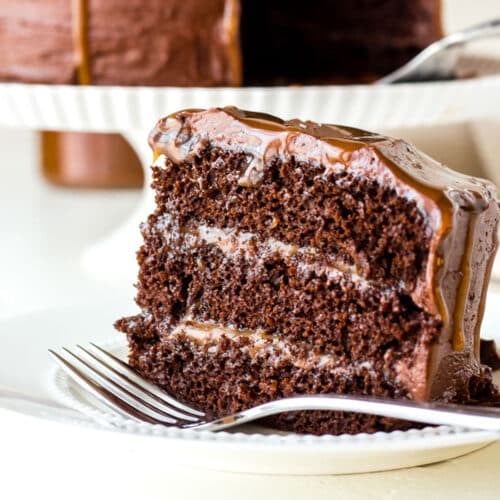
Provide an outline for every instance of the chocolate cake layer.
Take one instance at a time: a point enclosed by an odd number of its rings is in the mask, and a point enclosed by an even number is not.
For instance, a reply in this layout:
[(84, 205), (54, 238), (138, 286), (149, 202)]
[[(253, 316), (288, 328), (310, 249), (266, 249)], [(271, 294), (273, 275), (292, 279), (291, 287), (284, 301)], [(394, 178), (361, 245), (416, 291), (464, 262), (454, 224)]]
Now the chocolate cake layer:
[[(137, 301), (143, 312), (117, 322), (118, 329), (128, 334), (131, 364), (147, 377), (214, 416), (294, 393), (330, 392), (368, 394), (424, 400), (435, 399), (468, 403), (496, 398), (490, 370), (480, 364), (479, 331), (490, 268), (496, 248), (496, 229), (499, 213), (494, 187), (488, 182), (456, 174), (426, 157), (404, 142), (349, 128), (296, 121), (285, 122), (270, 116), (227, 108), (183, 111), (161, 120), (149, 138), (155, 153), (154, 174), (157, 208), (142, 227), (144, 244), (139, 253), (140, 268)], [(298, 431), (342, 433), (408, 427), (408, 423), (322, 412), (291, 415), (274, 420), (274, 425)]]

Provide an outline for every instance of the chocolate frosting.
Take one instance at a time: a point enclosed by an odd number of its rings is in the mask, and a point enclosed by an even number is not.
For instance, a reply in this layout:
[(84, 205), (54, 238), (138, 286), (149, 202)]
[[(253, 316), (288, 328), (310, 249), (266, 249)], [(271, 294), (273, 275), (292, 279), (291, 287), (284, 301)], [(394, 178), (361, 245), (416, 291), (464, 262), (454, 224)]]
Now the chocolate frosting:
[(231, 107), (222, 109), (180, 111), (160, 120), (150, 136), (150, 144), (157, 156), (164, 155), (176, 164), (188, 161), (209, 146), (246, 154), (248, 159), (247, 168), (238, 180), (240, 186), (256, 190), (273, 157), (292, 158), (338, 172), (345, 171), (355, 175), (375, 179), (378, 183), (393, 189), (400, 196), (415, 202), (425, 217), (431, 236), (426, 264), (415, 285), (403, 284), (415, 304), (440, 317), (444, 324), (441, 337), (427, 357), (427, 348), (422, 347), (421, 362), (426, 365), (426, 370), (402, 369), (401, 377), (408, 378), (415, 399), (449, 396), (459, 390), (465, 391), (468, 379), (479, 366), (479, 333), (490, 270), (497, 245), (496, 229), (499, 213), (494, 184), (455, 172), (443, 166), (405, 142), (353, 128), (296, 120), (286, 121), (264, 114), (244, 111)]

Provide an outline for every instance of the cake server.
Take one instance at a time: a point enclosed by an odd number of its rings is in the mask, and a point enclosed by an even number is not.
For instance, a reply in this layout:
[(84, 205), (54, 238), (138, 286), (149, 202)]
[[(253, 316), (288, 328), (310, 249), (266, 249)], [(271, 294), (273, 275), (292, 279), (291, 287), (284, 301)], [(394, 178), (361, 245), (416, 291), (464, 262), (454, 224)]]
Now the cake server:
[(270, 416), (292, 411), (314, 410), (345, 411), (370, 414), (436, 425), (449, 425), (481, 430), (496, 431), (500, 439), (500, 408), (457, 405), (436, 402), (422, 403), (404, 400), (390, 400), (371, 397), (338, 395), (312, 395), (289, 397), (259, 405), (244, 411), (209, 421), (204, 413), (185, 405), (143, 378), (125, 362), (95, 344), (91, 344), (86, 348), (79, 346), (74, 349), (63, 348), (58, 351), (48, 350), (63, 371), (82, 388), (121, 416), (137, 421), (160, 425), (202, 430), (220, 431)]
[(379, 80), (375, 83), (382, 84), (444, 80), (454, 79), (456, 75), (457, 64), (467, 44), (476, 40), (500, 36), (500, 18), (484, 22), (451, 34), (433, 43), (400, 68)]

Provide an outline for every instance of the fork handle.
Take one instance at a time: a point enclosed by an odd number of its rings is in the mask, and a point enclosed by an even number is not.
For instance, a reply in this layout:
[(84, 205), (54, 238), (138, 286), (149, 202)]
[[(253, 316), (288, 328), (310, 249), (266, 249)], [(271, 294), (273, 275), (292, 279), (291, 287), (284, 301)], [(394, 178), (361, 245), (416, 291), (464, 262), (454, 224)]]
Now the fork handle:
[(411, 401), (390, 400), (368, 397), (354, 397), (339, 395), (308, 395), (281, 399), (260, 405), (256, 407), (200, 425), (192, 426), (200, 430), (218, 431), (284, 412), (310, 410), (343, 411), (363, 413), (435, 425), (449, 425), (481, 430), (497, 432), (500, 439), (500, 408), (476, 407), (439, 403), (419, 403)]

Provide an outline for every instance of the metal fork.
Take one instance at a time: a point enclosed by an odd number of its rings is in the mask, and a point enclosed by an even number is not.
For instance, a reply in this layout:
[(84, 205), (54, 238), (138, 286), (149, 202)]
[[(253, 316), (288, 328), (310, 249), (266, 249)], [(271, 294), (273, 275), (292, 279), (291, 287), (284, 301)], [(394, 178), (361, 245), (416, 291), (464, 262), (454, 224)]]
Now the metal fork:
[(419, 403), (403, 400), (391, 400), (369, 397), (337, 395), (313, 395), (289, 397), (267, 403), (208, 422), (206, 414), (180, 402), (164, 391), (143, 378), (125, 362), (98, 346), (92, 343), (87, 347), (78, 346), (72, 350), (64, 347), (58, 351), (48, 350), (64, 372), (81, 387), (117, 413), (127, 418), (142, 422), (189, 429), (219, 431), (284, 412), (310, 410), (345, 411), (371, 414), (436, 425), (450, 425), (499, 432), (500, 439), (500, 408), (476, 407), (438, 403)]
[(496, 36), (500, 36), (500, 19), (494, 19), (465, 29), (454, 33), (443, 38), (433, 43), (400, 68), (376, 82), (380, 84), (442, 80), (452, 79), (456, 77), (456, 67), (463, 49), (467, 43), (477, 40)]

